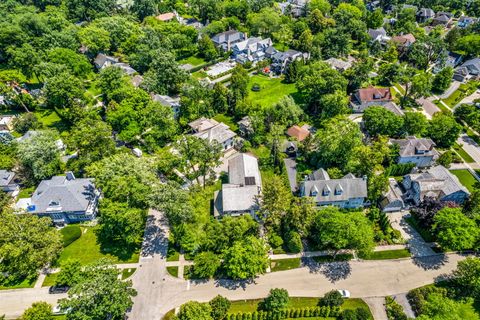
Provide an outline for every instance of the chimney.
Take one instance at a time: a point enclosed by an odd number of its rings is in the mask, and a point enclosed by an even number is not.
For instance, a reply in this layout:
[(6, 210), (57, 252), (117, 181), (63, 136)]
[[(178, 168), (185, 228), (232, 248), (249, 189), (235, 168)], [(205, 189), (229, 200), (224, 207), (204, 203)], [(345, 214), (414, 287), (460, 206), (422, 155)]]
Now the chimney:
[(69, 171), (66, 173), (66, 179), (69, 181), (75, 180), (75, 176), (74, 176), (73, 172)]

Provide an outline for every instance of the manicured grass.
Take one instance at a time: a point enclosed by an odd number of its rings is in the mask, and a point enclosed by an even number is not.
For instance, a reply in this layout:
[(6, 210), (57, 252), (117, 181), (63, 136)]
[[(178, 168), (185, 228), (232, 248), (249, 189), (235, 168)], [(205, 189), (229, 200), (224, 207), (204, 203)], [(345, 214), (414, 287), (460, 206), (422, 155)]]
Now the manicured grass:
[(411, 227), (417, 231), (426, 242), (434, 242), (435, 240), (432, 234), (427, 230), (421, 227), (415, 217), (411, 216), (406, 218), (405, 219), (405, 220)]
[(60, 230), (60, 232), (62, 236), (63, 243), (63, 247), (66, 247), (81, 237), (82, 233), (82, 232), (81, 228), (77, 225), (68, 225)]
[(207, 77), (207, 75), (205, 71), (201, 70), (197, 71), (191, 74), (192, 76), (193, 77), (198, 80), (199, 79), (203, 79)]
[(442, 100), (451, 108), (453, 107), (459, 103), (462, 99), (474, 93), (478, 86), (478, 82), (473, 81), (465, 84), (461, 84), (457, 90), (451, 94), (448, 98)]
[(301, 267), (301, 262), (300, 258), (289, 258), (291, 259), (272, 260), (270, 263), (271, 267), (271, 271), (274, 272), (288, 270), (289, 270)]
[(165, 314), (165, 315), (162, 320), (173, 320), (175, 317), (175, 310), (173, 309), (169, 311)]
[[(208, 185), (204, 188), (200, 186), (196, 186), (190, 193), (190, 202), (195, 211), (194, 213), (198, 220), (202, 225), (208, 222), (208, 221), (213, 214), (213, 200), (214, 192), (221, 189), (221, 181), (217, 181), (212, 185)], [(200, 223), (198, 227), (201, 227)]]
[(462, 157), (465, 162), (470, 163), (474, 163), (475, 161), (458, 143), (455, 143), (453, 147), (453, 149)]
[[(405, 94), (405, 90), (403, 88), (400, 84), (396, 83), (395, 85), (394, 83), (394, 86), (402, 95)], [(395, 89), (391, 90), (394, 91), (395, 91)]]
[(30, 198), (34, 191), (35, 191), (35, 187), (33, 186), (31, 187), (25, 188), (20, 191), (17, 197), (18, 199), (25, 198)]
[[(250, 78), (248, 86), (249, 96), (251, 100), (254, 104), (258, 104), (263, 107), (270, 106), (276, 103), (280, 100), (287, 95), (292, 95), (298, 92), (297, 91), (295, 84), (288, 84), (284, 82), (282, 78), (269, 78), (268, 76), (260, 75), (255, 75)], [(259, 85), (261, 89), (257, 92), (251, 91), (251, 89), (254, 84)]]
[(396, 259), (409, 257), (411, 256), (410, 252), (406, 249), (401, 249), (399, 250), (392, 250), (378, 251), (374, 252), (370, 255), (367, 257), (362, 257), (362, 259), (369, 260), (381, 260)]
[(312, 259), (317, 262), (320, 263), (324, 263), (342, 261), (347, 261), (353, 259), (353, 255), (351, 254), (339, 254), (335, 256), (335, 257), (331, 255), (322, 256), (314, 257)]
[(436, 100), (432, 102), (434, 102), (434, 103), (442, 112), (447, 113), (452, 112), (451, 109), (448, 108), (438, 100)]
[(133, 274), (136, 270), (136, 268), (130, 268), (126, 269), (123, 269), (122, 272), (122, 280), (124, 280), (128, 278), (133, 275)]
[(167, 253), (167, 261), (178, 261), (179, 259), (180, 254), (178, 250), (172, 245), (169, 244), (168, 250)]
[(33, 112), (37, 117), (39, 121), (45, 128), (49, 128), (58, 130), (60, 132), (66, 131), (68, 129), (68, 125), (60, 118), (56, 111), (52, 110), (37, 110)]
[(213, 119), (219, 122), (221, 122), (229, 126), (232, 131), (236, 131), (238, 130), (238, 126), (233, 117), (228, 116), (224, 114), (217, 114)]
[(450, 172), (456, 176), (460, 181), (469, 191), (473, 191), (474, 189), (474, 185), (477, 180), (475, 178), (468, 170), (464, 169), (460, 170), (451, 170)]
[(33, 288), (34, 285), (36, 281), (36, 279), (32, 279), (32, 280), (25, 279), (25, 280), (14, 283), (7, 285), (0, 285), (0, 290), (18, 289), (23, 288)]
[(114, 263), (134, 263), (138, 262), (139, 256), (139, 250), (133, 253), (127, 253), (121, 248), (116, 248), (105, 245), (102, 247), (97, 241), (97, 237), (96, 233), (97, 227), (82, 227), (82, 236), (77, 240), (72, 243), (62, 251), (61, 255), (57, 261), (57, 265), (60, 265), (68, 259), (75, 259), (79, 260), (81, 264), (85, 265), (96, 261), (102, 258), (109, 258)]
[[(232, 301), (230, 308), (228, 312), (230, 314), (253, 312), (257, 310), (259, 305), (264, 299), (253, 299), (251, 300), (246, 300)], [(319, 305), (320, 298), (312, 297), (291, 297), (287, 308), (299, 308), (314, 307)], [(368, 306), (362, 299), (353, 298), (349, 299), (345, 299), (341, 307), (341, 310), (361, 308), (370, 311)], [(310, 319), (325, 319), (323, 318), (307, 318)]]
[(178, 268), (179, 270), (178, 266), (167, 266), (169, 267), (165, 267), (167, 268), (167, 272), (174, 277), (178, 277)]
[(46, 287), (53, 286), (55, 284), (58, 274), (59, 273), (51, 273), (46, 276), (43, 283), (42, 282), (42, 287)]
[(206, 62), (203, 58), (196, 56), (191, 56), (189, 57), (178, 61), (178, 62), (180, 65), (185, 64), (189, 64), (193, 66), (198, 66), (206, 63)]

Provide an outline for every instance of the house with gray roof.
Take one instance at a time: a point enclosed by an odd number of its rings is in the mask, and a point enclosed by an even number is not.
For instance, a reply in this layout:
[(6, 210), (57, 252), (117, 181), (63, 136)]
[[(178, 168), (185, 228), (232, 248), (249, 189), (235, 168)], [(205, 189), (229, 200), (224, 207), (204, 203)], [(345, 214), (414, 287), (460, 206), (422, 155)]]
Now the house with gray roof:
[(391, 37), (388, 36), (386, 30), (382, 27), (375, 29), (368, 29), (368, 34), (372, 42), (378, 42), (383, 45), (387, 44), (387, 42), (391, 40)]
[(32, 195), (31, 198), (19, 199), (16, 205), (17, 210), (23, 210), (27, 213), (34, 214), (43, 217), (50, 217), (55, 224), (61, 225), (67, 223), (79, 222), (92, 220), (96, 216), (97, 210), (98, 200), (100, 193), (95, 187), (92, 179), (85, 178), (77, 179), (72, 172), (67, 172), (66, 176), (55, 176), (48, 180), (43, 180)]
[(357, 178), (351, 173), (340, 179), (330, 179), (328, 174), (324, 169), (320, 169), (307, 176), (305, 179), (300, 185), (300, 196), (305, 197), (312, 197), (317, 205), (318, 206), (336, 206), (341, 208), (352, 209), (364, 207), (367, 196), (367, 177)]
[(242, 32), (240, 32), (236, 30), (231, 30), (217, 34), (216, 35), (212, 37), (212, 40), (217, 47), (221, 49), (225, 52), (229, 51), (232, 49), (233, 45), (246, 39), (246, 34)]
[(106, 55), (107, 54), (99, 53), (94, 60), (94, 64), (97, 69), (100, 70), (101, 70), (109, 66), (119, 63), (119, 59), (115, 57)]
[(476, 58), (465, 61), (462, 65), (455, 69), (454, 78), (454, 79), (458, 81), (463, 82), (471, 78), (476, 78), (480, 76), (480, 58)]
[(428, 8), (421, 8), (416, 14), (417, 20), (422, 23), (434, 18), (435, 17), (435, 13), (432, 9)]
[(0, 190), (7, 193), (11, 194), (11, 196), (16, 197), (14, 196), (18, 195), (20, 189), (18, 183), (17, 185), (15, 177), (16, 175), (14, 172), (6, 170), (0, 170)]
[(278, 7), (280, 8), (282, 14), (286, 15), (287, 14), (291, 14), (292, 16), (297, 18), (305, 15), (307, 10), (307, 8), (308, 0), (286, 0), (288, 1), (278, 3)]
[(435, 149), (435, 143), (431, 139), (423, 138), (417, 138), (414, 136), (409, 136), (404, 139), (391, 139), (390, 142), (392, 144), (397, 144), (399, 147), (399, 156), (396, 162), (400, 164), (412, 163), (419, 168), (428, 167), (434, 164), (439, 155), (439, 154)]
[(258, 37), (252, 37), (240, 42), (235, 43), (232, 47), (232, 55), (233, 59), (239, 63), (243, 64), (247, 62), (255, 63), (262, 60), (266, 59), (266, 50), (271, 47), (273, 43), (269, 37), (265, 39)]
[(151, 96), (153, 101), (158, 102), (162, 105), (170, 107), (172, 109), (175, 118), (179, 118), (178, 117), (180, 113), (180, 98), (178, 97), (172, 97), (164, 95), (152, 94)]
[(466, 28), (478, 22), (478, 18), (465, 16), (463, 16), (459, 18), (457, 25), (460, 28)]
[(261, 192), (261, 177), (257, 160), (254, 156), (247, 154), (239, 154), (228, 161), (228, 183), (222, 185), (222, 189), (214, 193), (214, 215), (217, 217), (221, 215), (227, 215), (236, 216), (246, 214), (254, 215), (255, 211), (259, 210), (258, 197)]
[(405, 209), (405, 204), (403, 200), (403, 193), (397, 181), (393, 178), (389, 178), (389, 186), (388, 190), (385, 194), (383, 199), (379, 202), (383, 212), (393, 212), (400, 211)]
[(203, 117), (201, 118), (189, 123), (190, 128), (191, 127), (194, 136), (211, 141), (214, 140), (218, 142), (223, 147), (223, 151), (225, 152), (232, 149), (235, 141), (236, 133), (230, 130), (229, 126), (225, 124), (220, 122), (220, 123), (213, 119), (207, 119)]
[(450, 202), (454, 202), (458, 204), (463, 204), (470, 194), (467, 188), (461, 184), (457, 177), (444, 167), (439, 165), (422, 172), (407, 175), (403, 177), (402, 185), (405, 190), (405, 200), (413, 202), (413, 204), (418, 205), (426, 197), (434, 198), (440, 201)]
[[(276, 50), (272, 47), (276, 52), (270, 55), (269, 57), (272, 61), (271, 67), (272, 71), (278, 74), (285, 73), (288, 69), (289, 65), (294, 61), (299, 60), (307, 61), (310, 57), (310, 54), (290, 49), (284, 52)], [(267, 51), (267, 55), (269, 54)]]

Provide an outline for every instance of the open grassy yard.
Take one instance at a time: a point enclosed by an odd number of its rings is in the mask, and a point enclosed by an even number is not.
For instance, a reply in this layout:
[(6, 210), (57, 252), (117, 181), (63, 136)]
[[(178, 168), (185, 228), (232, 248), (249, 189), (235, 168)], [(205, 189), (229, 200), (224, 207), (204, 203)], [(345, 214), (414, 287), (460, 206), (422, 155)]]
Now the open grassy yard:
[(396, 259), (409, 257), (411, 256), (410, 252), (406, 249), (401, 249), (399, 250), (391, 250), (379, 251), (373, 252), (370, 256), (366, 257), (362, 257), (362, 259), (369, 260), (381, 260)]
[(174, 277), (178, 277), (178, 268), (179, 270), (178, 266), (167, 266), (169, 267), (165, 267), (167, 268), (167, 272)]
[[(253, 75), (250, 79), (248, 86), (250, 100), (255, 104), (258, 104), (263, 107), (270, 106), (276, 103), (280, 100), (285, 96), (289, 95), (293, 95), (298, 92), (294, 84), (288, 84), (284, 82), (282, 78), (269, 78), (268, 76), (260, 75)], [(251, 90), (254, 85), (260, 85), (260, 91), (256, 92)]]
[(471, 82), (459, 85), (461, 86), (447, 98), (442, 100), (448, 105), (448, 106), (452, 108), (453, 107), (459, 103), (462, 99), (474, 93), (477, 88), (479, 83), (476, 81), (471, 81)]
[(46, 276), (43, 283), (42, 282), (42, 287), (46, 287), (53, 286), (55, 284), (58, 274), (59, 273), (51, 273)]
[[(246, 300), (232, 301), (231, 306), (228, 313), (233, 314), (243, 312), (253, 312), (257, 310), (260, 303), (264, 299), (254, 299), (252, 300)], [(320, 298), (312, 297), (291, 297), (287, 308), (297, 308), (314, 307), (319, 305)], [(343, 305), (341, 306), (341, 310), (361, 308), (370, 311), (368, 305), (361, 299), (352, 298), (350, 299), (345, 299)], [(310, 319), (325, 319), (323, 318), (307, 318)]]
[(467, 163), (474, 163), (475, 161), (458, 143), (455, 143), (453, 147), (453, 148), (461, 157)]
[(221, 190), (221, 181), (219, 180), (212, 185), (207, 185), (204, 189), (199, 186), (193, 190), (190, 194), (190, 200), (191, 204), (195, 211), (195, 214), (199, 219), (201, 223), (207, 223), (213, 213), (213, 203), (214, 191)]
[(301, 266), (301, 262), (300, 258), (290, 258), (292, 259), (272, 260), (270, 263), (272, 272), (288, 270), (298, 268)]
[(7, 286), (1, 285), (0, 286), (0, 290), (18, 289), (25, 288), (33, 288), (35, 284), (36, 280), (37, 279), (27, 280), (27, 279), (20, 282), (14, 283), (13, 283)]
[(238, 130), (238, 126), (235, 120), (231, 117), (224, 114), (218, 114), (214, 116), (213, 119), (219, 122), (221, 122), (229, 126), (232, 131), (236, 131)]
[(56, 129), (60, 133), (64, 131), (68, 130), (68, 124), (65, 123), (60, 117), (55, 110), (49, 110), (38, 110), (34, 111), (34, 113), (37, 117), (40, 123), (42, 123), (43, 127), (52, 129)]
[(178, 62), (180, 65), (185, 64), (189, 64), (193, 66), (198, 66), (206, 63), (206, 61), (202, 58), (195, 55), (196, 56), (191, 56), (178, 61)]
[(88, 264), (103, 258), (109, 258), (114, 263), (134, 263), (138, 262), (139, 256), (139, 250), (131, 254), (123, 251), (119, 248), (115, 248), (107, 246), (102, 246), (97, 242), (96, 227), (82, 227), (82, 233), (81, 237), (69, 245), (62, 251), (56, 265), (60, 265), (68, 259), (78, 259), (83, 265)]
[(473, 186), (477, 180), (475, 178), (468, 170), (464, 169), (460, 170), (451, 170), (450, 172), (456, 176), (460, 181), (469, 191), (473, 191)]
[(124, 280), (128, 278), (133, 275), (133, 274), (136, 270), (136, 268), (126, 268), (128, 269), (123, 269), (122, 272), (122, 280)]

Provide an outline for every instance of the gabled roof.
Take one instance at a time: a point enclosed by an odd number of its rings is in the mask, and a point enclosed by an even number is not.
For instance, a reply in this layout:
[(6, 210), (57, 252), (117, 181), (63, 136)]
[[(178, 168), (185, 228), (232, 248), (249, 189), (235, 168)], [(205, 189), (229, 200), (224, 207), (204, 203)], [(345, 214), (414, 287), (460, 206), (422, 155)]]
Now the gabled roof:
[(208, 119), (204, 117), (202, 117), (198, 119), (193, 121), (188, 124), (195, 132), (202, 132), (211, 128), (219, 124), (218, 123), (216, 120), (212, 119)]
[(287, 130), (287, 135), (291, 137), (295, 138), (300, 142), (306, 139), (310, 134), (310, 133), (307, 129), (297, 126), (299, 125), (294, 125)]
[(420, 17), (427, 18), (431, 18), (435, 16), (435, 12), (432, 9), (428, 8), (421, 8), (417, 13), (416, 15)]
[(43, 180), (39, 185), (31, 197), (30, 204), (35, 208), (28, 211), (32, 213), (41, 213), (58, 211), (65, 212), (73, 212), (86, 211), (89, 205), (96, 197), (94, 184), (92, 179), (78, 179), (74, 178), (73, 174), (67, 174), (67, 176), (56, 176), (49, 180)]
[(228, 166), (229, 184), (244, 186), (253, 185), (261, 186), (261, 177), (258, 165), (258, 161), (254, 156), (247, 154), (242, 153), (233, 158), (228, 161)]
[(194, 136), (211, 141), (215, 140), (219, 143), (223, 143), (228, 140), (236, 136), (236, 135), (237, 134), (230, 130), (229, 126), (223, 123), (219, 123), (214, 126), (200, 132), (195, 133)]
[(15, 176), (15, 173), (11, 171), (4, 170), (0, 170), (0, 187), (4, 187), (10, 185), (13, 180)]
[(370, 102), (380, 101), (384, 102), (393, 100), (390, 88), (382, 88), (368, 87), (370, 88), (366, 88), (360, 89), (358, 90), (356, 95), (359, 100), (361, 103)]
[(258, 186), (247, 186), (241, 187), (233, 186), (225, 183), (222, 187), (222, 208), (223, 212), (241, 211), (245, 211), (254, 210), (258, 208), (258, 204), (257, 197), (260, 193)]
[(212, 41), (218, 45), (224, 43), (231, 42), (235, 42), (243, 40), (245, 37), (244, 33), (240, 32), (236, 30), (228, 30), (228, 31), (217, 34), (216, 35), (212, 37)]
[(411, 34), (407, 34), (405, 35), (401, 35), (393, 37), (392, 38), (391, 40), (396, 43), (403, 46), (404, 45), (408, 45), (413, 44), (416, 40), (416, 38)]
[(401, 157), (409, 157), (414, 156), (418, 157), (427, 156), (438, 155), (438, 152), (434, 149), (435, 143), (431, 139), (423, 138), (417, 138), (414, 136), (410, 136), (405, 139), (391, 139), (390, 142), (394, 144), (398, 144), (400, 148), (400, 153), (399, 151)]
[(316, 202), (329, 202), (346, 201), (355, 198), (367, 198), (367, 183), (366, 179), (348, 176), (341, 179), (315, 180), (308, 180), (303, 182), (303, 194), (306, 196), (313, 196)]
[(174, 98), (169, 96), (163, 95), (154, 94), (152, 95), (151, 96), (153, 101), (158, 102), (163, 105), (165, 106), (174, 107), (178, 107), (180, 104), (180, 98)]
[(368, 29), (368, 33), (371, 38), (375, 40), (379, 37), (386, 37), (387, 35), (387, 34), (386, 30), (382, 27), (381, 27), (377, 29)]
[(429, 169), (425, 172), (416, 174), (409, 174), (411, 180), (419, 184), (421, 194), (425, 195), (430, 194), (439, 197), (447, 196), (456, 192), (461, 191), (465, 192), (466, 194), (470, 194), (467, 188), (461, 184), (457, 177), (444, 167), (440, 165)]
[(99, 69), (103, 68), (106, 63), (113, 64), (115, 64), (119, 62), (119, 59), (115, 57), (106, 55), (102, 53), (99, 53), (96, 57), (94, 61), (95, 66)]

